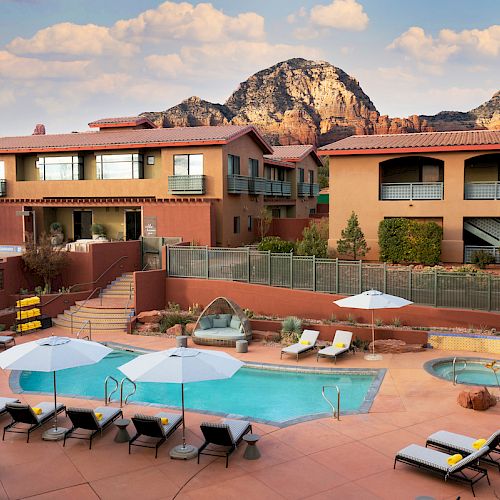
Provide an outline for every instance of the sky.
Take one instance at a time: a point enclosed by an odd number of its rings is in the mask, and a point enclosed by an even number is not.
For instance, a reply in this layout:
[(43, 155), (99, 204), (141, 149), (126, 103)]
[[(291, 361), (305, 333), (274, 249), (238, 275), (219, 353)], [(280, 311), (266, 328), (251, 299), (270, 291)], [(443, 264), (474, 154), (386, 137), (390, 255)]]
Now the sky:
[(243, 80), (255, 72), (292, 57), (327, 61), (355, 77), (381, 114), (401, 117), (413, 114), (434, 114), (443, 110), (467, 111), (487, 100), (500, 88), (500, 0), (421, 0), (414, 2), (395, 0), (255, 0), (251, 1), (214, 0), (210, 3), (146, 0), (0, 0), (0, 136), (30, 135), (37, 123), (44, 123), (49, 134), (88, 129), (88, 122), (104, 117), (136, 115), (141, 112), (165, 110), (192, 95), (214, 102), (224, 102)]

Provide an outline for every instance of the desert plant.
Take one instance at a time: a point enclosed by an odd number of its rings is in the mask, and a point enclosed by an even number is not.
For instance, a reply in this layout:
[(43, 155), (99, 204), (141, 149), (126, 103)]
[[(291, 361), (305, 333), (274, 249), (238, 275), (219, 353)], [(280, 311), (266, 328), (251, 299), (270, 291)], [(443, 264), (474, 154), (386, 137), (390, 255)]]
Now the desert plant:
[(91, 225), (91, 232), (93, 235), (104, 236), (106, 235), (106, 231), (105, 227), (101, 224), (97, 223), (95, 223)]
[(0, 332), (5, 331), (6, 327), (6, 325), (4, 324), (0, 324)]
[(346, 318), (346, 322), (350, 324), (350, 325), (354, 325), (357, 324), (357, 320), (356, 317), (352, 314), (348, 314), (348, 316)]
[(167, 310), (173, 312), (180, 312), (181, 310), (181, 306), (178, 304), (174, 302), (170, 302), (169, 300), (167, 307)]
[(480, 269), (484, 269), (487, 265), (495, 263), (495, 256), (489, 252), (482, 250), (475, 250), (471, 255), (471, 263), (477, 265)]
[(400, 318), (396, 317), (394, 319), (393, 317), (392, 323), (391, 321), (392, 326), (397, 327), (395, 328), (402, 326), (402, 322), (401, 322)]
[(308, 227), (304, 228), (302, 235), (303, 239), (297, 242), (296, 247), (298, 255), (311, 256), (315, 256), (318, 258), (326, 258), (328, 253), (328, 220), (323, 220), (318, 223), (311, 221)]
[(258, 217), (259, 217), (258, 222), (258, 230), (261, 241), (265, 238), (268, 232), (273, 219), (271, 210), (267, 207), (263, 207), (259, 212)]
[(29, 290), (26, 288), (20, 288), (19, 293), (20, 295), (24, 295), (28, 294)]
[(161, 332), (163, 333), (173, 326), (180, 324), (184, 327), (188, 323), (193, 322), (194, 320), (193, 316), (187, 313), (179, 311), (169, 311), (164, 315), (160, 321), (159, 327)]
[(375, 326), (379, 327), (384, 325), (384, 324), (383, 320), (379, 318), (375, 318), (375, 321), (374, 319)]
[(270, 236), (262, 239), (262, 241), (258, 245), (258, 251), (269, 251), (272, 253), (289, 253), (294, 251), (295, 247), (294, 243), (280, 238), (276, 236)]
[(203, 308), (197, 303), (193, 303), (188, 309), (188, 314), (195, 316), (199, 316), (199, 315)]
[(370, 249), (367, 245), (363, 232), (360, 227), (357, 215), (353, 211), (349, 219), (348, 219), (346, 228), (341, 231), (341, 237), (337, 242), (337, 252), (342, 255), (346, 255), (355, 260), (366, 255), (366, 254)]
[(281, 340), (286, 343), (293, 343), (297, 342), (302, 332), (302, 320), (296, 317), (291, 316), (286, 318), (282, 321)]
[(333, 323), (336, 323), (338, 321), (337, 316), (336, 314), (332, 314), (330, 317), (330, 321)]
[(52, 222), (49, 227), (49, 230), (51, 235), (61, 233), (63, 232), (63, 228), (61, 224), (58, 222)]
[(243, 311), (246, 317), (249, 318), (253, 318), (255, 314), (251, 309), (245, 308)]

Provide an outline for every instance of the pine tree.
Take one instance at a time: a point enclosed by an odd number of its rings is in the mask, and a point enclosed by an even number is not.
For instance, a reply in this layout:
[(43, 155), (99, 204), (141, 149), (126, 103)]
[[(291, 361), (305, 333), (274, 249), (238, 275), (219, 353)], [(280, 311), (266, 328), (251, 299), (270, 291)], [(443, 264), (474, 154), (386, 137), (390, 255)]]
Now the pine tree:
[(337, 242), (337, 252), (342, 255), (346, 255), (350, 256), (355, 260), (364, 256), (370, 249), (367, 245), (363, 232), (360, 227), (357, 215), (353, 211), (349, 219), (348, 219), (346, 228), (341, 233), (341, 238)]
[(328, 220), (323, 220), (316, 223), (311, 221), (310, 225), (303, 230), (303, 239), (297, 242), (297, 254), (300, 255), (310, 256), (314, 255), (319, 258), (326, 258), (328, 250)]

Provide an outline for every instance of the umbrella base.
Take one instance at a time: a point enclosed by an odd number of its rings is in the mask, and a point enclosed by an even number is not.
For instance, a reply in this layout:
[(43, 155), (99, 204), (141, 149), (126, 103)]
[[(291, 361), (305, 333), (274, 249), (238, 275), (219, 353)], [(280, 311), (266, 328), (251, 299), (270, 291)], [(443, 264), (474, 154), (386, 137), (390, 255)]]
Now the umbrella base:
[(173, 459), (177, 459), (188, 460), (197, 457), (198, 453), (198, 448), (192, 445), (186, 444), (185, 446), (181, 445), (176, 446), (170, 450), (170, 457)]
[(364, 356), (364, 359), (370, 361), (378, 361), (383, 359), (383, 356), (379, 354), (368, 354)]
[(43, 433), (42, 438), (43, 440), (56, 441), (62, 440), (68, 429), (63, 427), (56, 427), (58, 428), (53, 428), (49, 429)]

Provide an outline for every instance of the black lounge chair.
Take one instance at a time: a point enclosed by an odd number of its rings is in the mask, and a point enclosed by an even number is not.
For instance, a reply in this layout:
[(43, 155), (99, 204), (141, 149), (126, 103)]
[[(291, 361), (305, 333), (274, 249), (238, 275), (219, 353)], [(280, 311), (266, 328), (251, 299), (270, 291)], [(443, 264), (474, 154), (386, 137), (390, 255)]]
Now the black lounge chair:
[[(429, 436), (426, 442), (426, 447), (428, 446), (448, 452), (453, 453), (459, 453), (463, 455), (469, 455), (477, 451), (472, 444), (478, 439), (471, 437), (446, 431), (439, 431)], [(487, 464), (497, 466), (500, 472), (500, 430), (497, 430), (487, 439), (485, 444), (489, 449), (488, 454), (483, 455), (480, 460)]]
[[(54, 417), (56, 413), (53, 402), (42, 402), (33, 406), (33, 407), (27, 404), (15, 403), (7, 403), (5, 406), (5, 410), (10, 414), (12, 421), (10, 424), (4, 427), (2, 440), (5, 440), (5, 432), (23, 433), (27, 433), (27, 442), (29, 442), (30, 434), (35, 430), (49, 421)], [(58, 414), (65, 410), (65, 406), (62, 404), (57, 404), (57, 414)], [(35, 414), (32, 408), (39, 408), (43, 411), (39, 415)]]
[(474, 497), (474, 484), (486, 476), (489, 485), (490, 483), (487, 470), (477, 465), (480, 459), (489, 452), (489, 448), (485, 446), (473, 453), (465, 457), (454, 465), (449, 465), (447, 461), (450, 455), (436, 450), (414, 444), (412, 444), (397, 452), (394, 463), (394, 470), (396, 467), (396, 462), (400, 462), (420, 468), (441, 476), (445, 481), (451, 479), (466, 483), (470, 485)]
[(20, 403), (19, 399), (13, 398), (0, 397), (0, 415), (6, 414), (7, 413), (6, 406), (7, 404), (12, 403)]
[[(228, 460), (229, 456), (236, 448), (241, 441), (244, 435), (252, 432), (252, 427), (251, 422), (239, 420), (228, 420), (224, 419), (219, 423), (214, 423), (204, 422), (200, 425), (205, 441), (198, 451), (198, 464), (201, 454), (220, 457), (226, 457), (226, 469), (228, 466)], [(208, 447), (213, 444), (215, 447)]]
[[(67, 439), (71, 438), (89, 440), (89, 449), (91, 449), (93, 439), (98, 433), (102, 435), (102, 431), (108, 427), (113, 422), (117, 419), (123, 416), (122, 410), (118, 408), (106, 407), (99, 407), (94, 409), (82, 408), (73, 408), (66, 409), (66, 414), (72, 422), (72, 427), (65, 433), (63, 445), (64, 447)], [(102, 413), (102, 419), (98, 420), (95, 413)], [(88, 432), (77, 432), (77, 429), (81, 429)]]
[[(155, 459), (157, 456), (159, 447), (169, 438), (182, 423), (182, 415), (173, 413), (160, 412), (152, 416), (144, 415), (140, 414), (136, 414), (132, 419), (137, 432), (129, 441), (129, 455), (131, 452), (131, 446), (136, 446), (150, 448), (155, 448)], [(156, 442), (151, 443), (143, 439), (139, 440), (141, 436), (156, 439)], [(168, 424), (162, 424), (161, 418), (168, 418)]]

